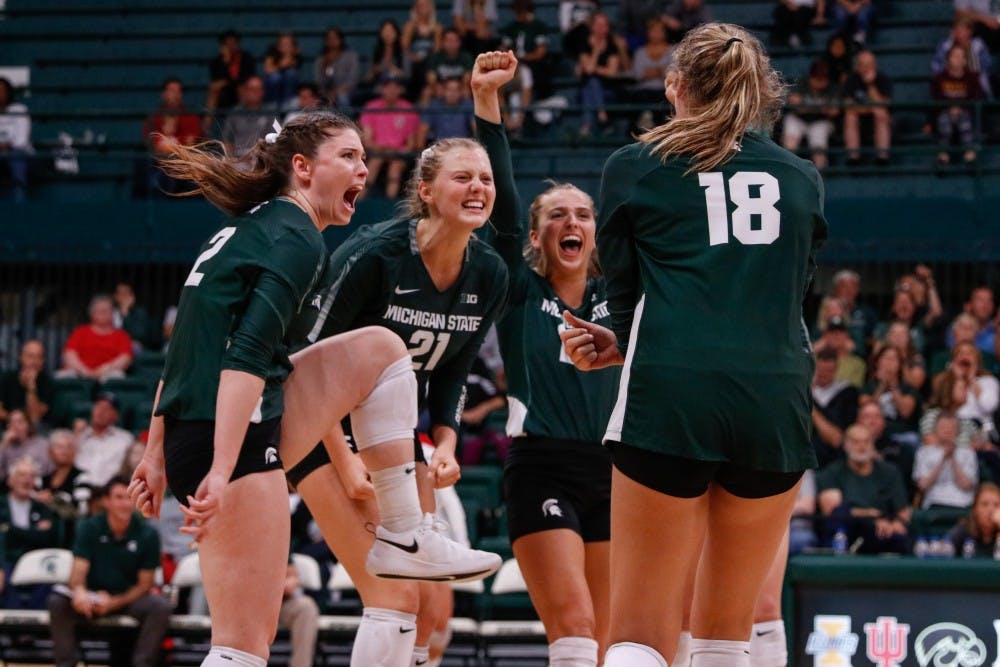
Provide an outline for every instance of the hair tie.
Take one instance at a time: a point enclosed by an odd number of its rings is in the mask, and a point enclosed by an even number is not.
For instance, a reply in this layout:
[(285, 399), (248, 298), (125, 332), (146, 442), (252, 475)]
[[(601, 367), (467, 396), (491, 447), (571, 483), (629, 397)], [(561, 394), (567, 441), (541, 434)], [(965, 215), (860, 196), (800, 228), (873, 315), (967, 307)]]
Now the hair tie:
[(735, 37), (731, 37), (726, 43), (723, 50), (724, 55), (735, 42), (743, 43), (742, 39)]
[(430, 158), (433, 153), (433, 146), (429, 146), (422, 151), (420, 155), (420, 161), (422, 162)]
[(274, 132), (265, 135), (265, 140), (267, 144), (275, 144), (283, 128), (277, 119), (275, 119), (272, 125)]

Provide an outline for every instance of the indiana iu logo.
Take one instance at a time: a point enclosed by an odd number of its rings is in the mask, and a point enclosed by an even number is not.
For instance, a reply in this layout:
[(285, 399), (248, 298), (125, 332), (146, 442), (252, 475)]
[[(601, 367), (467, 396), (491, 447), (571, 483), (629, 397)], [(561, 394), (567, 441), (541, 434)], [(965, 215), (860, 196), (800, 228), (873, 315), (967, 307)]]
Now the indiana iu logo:
[(878, 617), (875, 623), (865, 623), (864, 628), (867, 640), (867, 657), (878, 667), (899, 667), (901, 662), (907, 657), (908, 651), (907, 638), (911, 627), (907, 624), (900, 624), (895, 617)]

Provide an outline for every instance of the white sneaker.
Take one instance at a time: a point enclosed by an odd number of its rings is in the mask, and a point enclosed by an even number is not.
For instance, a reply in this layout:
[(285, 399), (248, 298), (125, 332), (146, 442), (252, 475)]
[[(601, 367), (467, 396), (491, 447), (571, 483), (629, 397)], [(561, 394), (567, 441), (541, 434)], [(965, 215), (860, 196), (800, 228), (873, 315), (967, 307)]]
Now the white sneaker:
[(493, 574), (501, 565), (502, 559), (496, 554), (466, 547), (448, 538), (435, 528), (435, 520), (432, 514), (425, 514), (422, 522), (413, 533), (392, 533), (379, 524), (375, 531), (375, 542), (368, 555), (365, 568), (372, 575), (384, 578), (458, 582), (479, 580)]

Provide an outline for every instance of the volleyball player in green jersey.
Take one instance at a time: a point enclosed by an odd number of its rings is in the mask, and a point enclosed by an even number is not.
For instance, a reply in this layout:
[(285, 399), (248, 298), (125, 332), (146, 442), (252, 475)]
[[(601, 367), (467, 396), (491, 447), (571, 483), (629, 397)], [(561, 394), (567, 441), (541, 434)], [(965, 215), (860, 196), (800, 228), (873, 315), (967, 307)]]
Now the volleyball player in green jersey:
[[(416, 422), (416, 382), (405, 347), (393, 333), (377, 327), (330, 339), (289, 357), (283, 339), (291, 320), (314, 285), (325, 260), (325, 246), (319, 232), (330, 224), (348, 224), (367, 175), (359, 131), (348, 118), (330, 113), (308, 113), (278, 127), (241, 159), (178, 145), (163, 163), (167, 173), (195, 184), (195, 191), (232, 216), (207, 242), (184, 283), (172, 342), (157, 395), (148, 444), (129, 489), (136, 507), (146, 516), (157, 516), (167, 482), (181, 503), (187, 520), (182, 530), (200, 543), (200, 565), (212, 616), (212, 649), (201, 665), (213, 667), (264, 667), (276, 628), (286, 569), (289, 522), (287, 487), (277, 450), (295, 462), (347, 412), (355, 416), (357, 445), (374, 476), (412, 458), (412, 430)], [(379, 502), (412, 512), (385, 513), (402, 528), (416, 546), (421, 516), (415, 481), (401, 474), (375, 490)], [(433, 566), (423, 560), (410, 569), (419, 573)]]
[(566, 314), (573, 328), (561, 334), (569, 355), (581, 370), (624, 363), (619, 395), (605, 436), (613, 457), (611, 627), (605, 667), (663, 666), (674, 655), (683, 612), (685, 575), (697, 565), (691, 618), (692, 667), (747, 667), (753, 606), (787, 527), (802, 471), (816, 464), (809, 442), (811, 358), (800, 307), (815, 266), (815, 254), (827, 235), (821, 181), (815, 167), (775, 145), (766, 135), (780, 111), (782, 88), (759, 42), (746, 31), (728, 24), (708, 24), (692, 30), (677, 47), (665, 90), (676, 111), (673, 118), (612, 155), (605, 166), (599, 203), (598, 246), (607, 278), (612, 331)]
[[(601, 442), (616, 397), (620, 372), (617, 366), (585, 374), (576, 369), (564, 353), (558, 331), (563, 328), (562, 311), (567, 308), (580, 318), (610, 327), (603, 277), (597, 275), (594, 251), (595, 215), (591, 197), (570, 184), (555, 185), (537, 197), (530, 207), (530, 235), (525, 234), (519, 219), (494, 216), (491, 242), (510, 269), (509, 310), (496, 325), (507, 377), (509, 409), (508, 434), (514, 438), (505, 460), (504, 485), (510, 539), (534, 605), (546, 629), (551, 667), (596, 667), (605, 646), (608, 617), (611, 459)], [(512, 53), (481, 54), (471, 80), (478, 138), (485, 145), (494, 169), (498, 199), (517, 200), (509, 147), (501, 121), (498, 90), (513, 78), (518, 64)]]

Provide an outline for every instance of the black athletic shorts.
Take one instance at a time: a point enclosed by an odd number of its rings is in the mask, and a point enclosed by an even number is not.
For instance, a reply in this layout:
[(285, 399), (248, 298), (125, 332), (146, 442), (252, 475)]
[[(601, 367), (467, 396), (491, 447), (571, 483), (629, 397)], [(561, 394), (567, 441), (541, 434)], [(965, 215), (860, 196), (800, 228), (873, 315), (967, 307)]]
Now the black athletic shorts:
[[(175, 497), (184, 505), (188, 505), (187, 496), (194, 496), (198, 486), (209, 471), (213, 461), (215, 422), (210, 420), (181, 420), (168, 416), (164, 416), (164, 445), (165, 467), (168, 484)], [(277, 417), (260, 423), (251, 423), (248, 427), (230, 482), (250, 474), (283, 469), (278, 453), (281, 418)]]
[(547, 530), (567, 528), (581, 535), (585, 543), (610, 540), (611, 459), (606, 449), (601, 444), (531, 436), (514, 438), (509, 449), (504, 466), (503, 484), (508, 520), (509, 538), (512, 543), (521, 536)]
[(621, 473), (640, 484), (664, 494), (681, 498), (695, 498), (705, 493), (710, 483), (714, 482), (731, 494), (741, 498), (757, 499), (781, 494), (793, 488), (805, 471), (779, 472), (755, 470), (725, 462), (702, 461), (658, 453), (612, 441), (607, 443), (615, 466)]
[[(294, 488), (313, 471), (331, 462), (329, 454), (322, 440), (300, 461), (285, 473), (288, 481)], [(358, 452), (355, 442), (352, 435), (349, 417), (345, 417), (341, 424), (348, 444), (354, 453)], [(427, 464), (419, 438), (416, 430), (414, 430), (414, 462)]]

